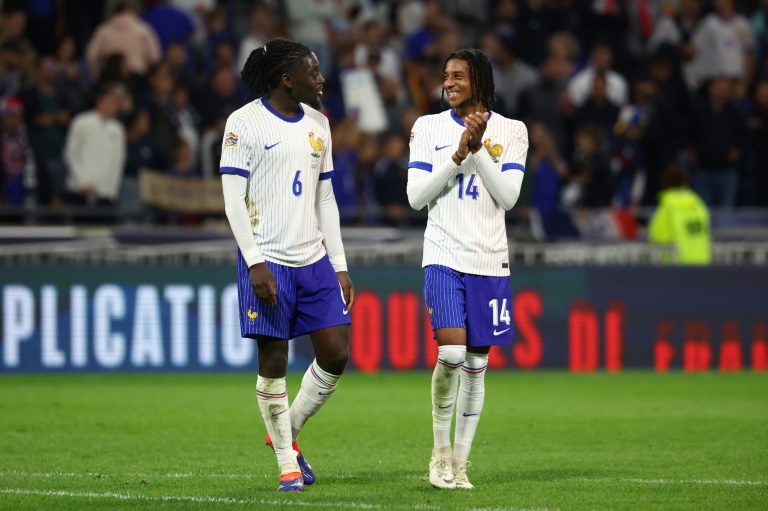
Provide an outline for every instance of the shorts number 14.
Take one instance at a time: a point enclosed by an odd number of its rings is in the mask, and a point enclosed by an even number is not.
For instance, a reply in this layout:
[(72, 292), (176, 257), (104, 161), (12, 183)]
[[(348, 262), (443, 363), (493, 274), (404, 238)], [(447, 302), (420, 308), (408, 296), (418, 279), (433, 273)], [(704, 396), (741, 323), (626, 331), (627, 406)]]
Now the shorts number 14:
[(505, 325), (510, 325), (511, 321), (509, 310), (507, 308), (507, 299), (503, 299), (501, 304), (501, 308), (499, 309), (498, 299), (494, 299), (489, 301), (489, 305), (493, 310), (493, 325), (497, 327), (501, 321), (507, 324)]

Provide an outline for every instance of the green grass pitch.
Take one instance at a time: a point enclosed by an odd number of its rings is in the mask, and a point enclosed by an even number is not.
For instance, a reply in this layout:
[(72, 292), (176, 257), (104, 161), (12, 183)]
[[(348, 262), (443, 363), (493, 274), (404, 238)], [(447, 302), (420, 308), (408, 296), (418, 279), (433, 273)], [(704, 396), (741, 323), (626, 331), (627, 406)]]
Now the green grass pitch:
[[(649, 372), (577, 375), (546, 372), (489, 372), (485, 407), (473, 449), (469, 476), (476, 490), (435, 490), (425, 480), (431, 446), (430, 373), (346, 374), (326, 407), (309, 422), (299, 441), (319, 480), (302, 494), (279, 494), (275, 458), (263, 441), (264, 431), (255, 396), (255, 375), (5, 375), (0, 377), (0, 509), (102, 510), (107, 509), (220, 510), (262, 509), (585, 510), (659, 509), (714, 510), (768, 509), (768, 374), (656, 374)], [(297, 392), (301, 374), (289, 375), (289, 395)]]

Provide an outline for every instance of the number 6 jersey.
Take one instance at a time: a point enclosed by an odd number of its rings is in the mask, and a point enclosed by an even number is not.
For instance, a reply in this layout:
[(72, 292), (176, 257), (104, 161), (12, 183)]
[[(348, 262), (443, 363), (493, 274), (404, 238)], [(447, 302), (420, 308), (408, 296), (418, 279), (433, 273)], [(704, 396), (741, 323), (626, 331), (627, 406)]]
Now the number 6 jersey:
[[(463, 122), (452, 109), (439, 114), (420, 117), (415, 123), (411, 134), (409, 172), (409, 200), (413, 186), (415, 196), (424, 189), (441, 183), (426, 183), (433, 177), (444, 184), (436, 190), (428, 192), (428, 222), (425, 234), (423, 265), (443, 265), (460, 272), (478, 275), (495, 276), (509, 276), (508, 245), (504, 217), (506, 209), (510, 209), (516, 200), (524, 171), (528, 145), (527, 129), (523, 123), (491, 112), (482, 138), (484, 147), (475, 154), (470, 153), (458, 168), (452, 163), (446, 163), (458, 148), (461, 136), (465, 129)], [(413, 206), (419, 210), (422, 205), (411, 200)]]
[(249, 103), (231, 114), (227, 121), (221, 150), (220, 173), (239, 175), (248, 179), (246, 202), (254, 237), (265, 259), (283, 265), (296, 267), (309, 265), (321, 259), (326, 254), (315, 208), (318, 181), (331, 178), (333, 172), (330, 130), (327, 118), (321, 113), (304, 104), (300, 104), (300, 114), (294, 117), (287, 117), (276, 111), (264, 97)]

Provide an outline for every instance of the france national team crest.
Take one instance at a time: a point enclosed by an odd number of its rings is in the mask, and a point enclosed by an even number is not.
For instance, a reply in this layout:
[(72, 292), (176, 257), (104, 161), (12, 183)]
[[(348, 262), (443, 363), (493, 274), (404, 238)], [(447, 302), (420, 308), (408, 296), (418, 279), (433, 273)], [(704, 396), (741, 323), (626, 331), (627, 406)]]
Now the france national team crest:
[(225, 135), (225, 148), (236, 148), (238, 145), (239, 138), (237, 133), (231, 132), (230, 132)]
[(324, 142), (322, 138), (316, 137), (314, 132), (309, 132), (309, 140), (310, 144), (314, 151), (310, 154), (316, 158), (320, 158), (320, 153), (324, 147)]
[(493, 159), (494, 163), (498, 163), (499, 159), (503, 152), (503, 146), (499, 144), (495, 144), (491, 145), (491, 139), (489, 138), (484, 141), (484, 146)]

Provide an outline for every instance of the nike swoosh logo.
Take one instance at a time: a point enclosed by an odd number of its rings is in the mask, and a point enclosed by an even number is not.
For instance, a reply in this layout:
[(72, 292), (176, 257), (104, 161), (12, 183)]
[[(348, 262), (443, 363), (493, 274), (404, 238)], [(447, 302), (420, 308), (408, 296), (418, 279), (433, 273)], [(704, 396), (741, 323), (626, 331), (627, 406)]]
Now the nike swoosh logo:
[(447, 145), (438, 147), (436, 144), (435, 151), (439, 151), (450, 146), (451, 144)]
[(277, 142), (277, 143), (270, 145), (265, 145), (264, 148), (265, 150), (269, 150), (277, 145), (281, 143), (282, 142)]
[(494, 329), (493, 333), (495, 337), (496, 336), (500, 335), (511, 329), (509, 328), (506, 329), (501, 331), (497, 331)]
[(441, 409), (445, 409), (448, 408), (452, 406), (452, 404), (450, 404), (446, 406), (439, 405), (440, 410)]
[(274, 417), (279, 415), (287, 411), (288, 411), (288, 409), (284, 409), (283, 411), (276, 413), (272, 413), (273, 418)]
[(480, 415), (478, 414), (467, 414), (466, 412), (462, 414), (464, 415), (462, 416), (467, 417)]
[(347, 309), (343, 309), (343, 314), (345, 315), (349, 314), (349, 311)]

